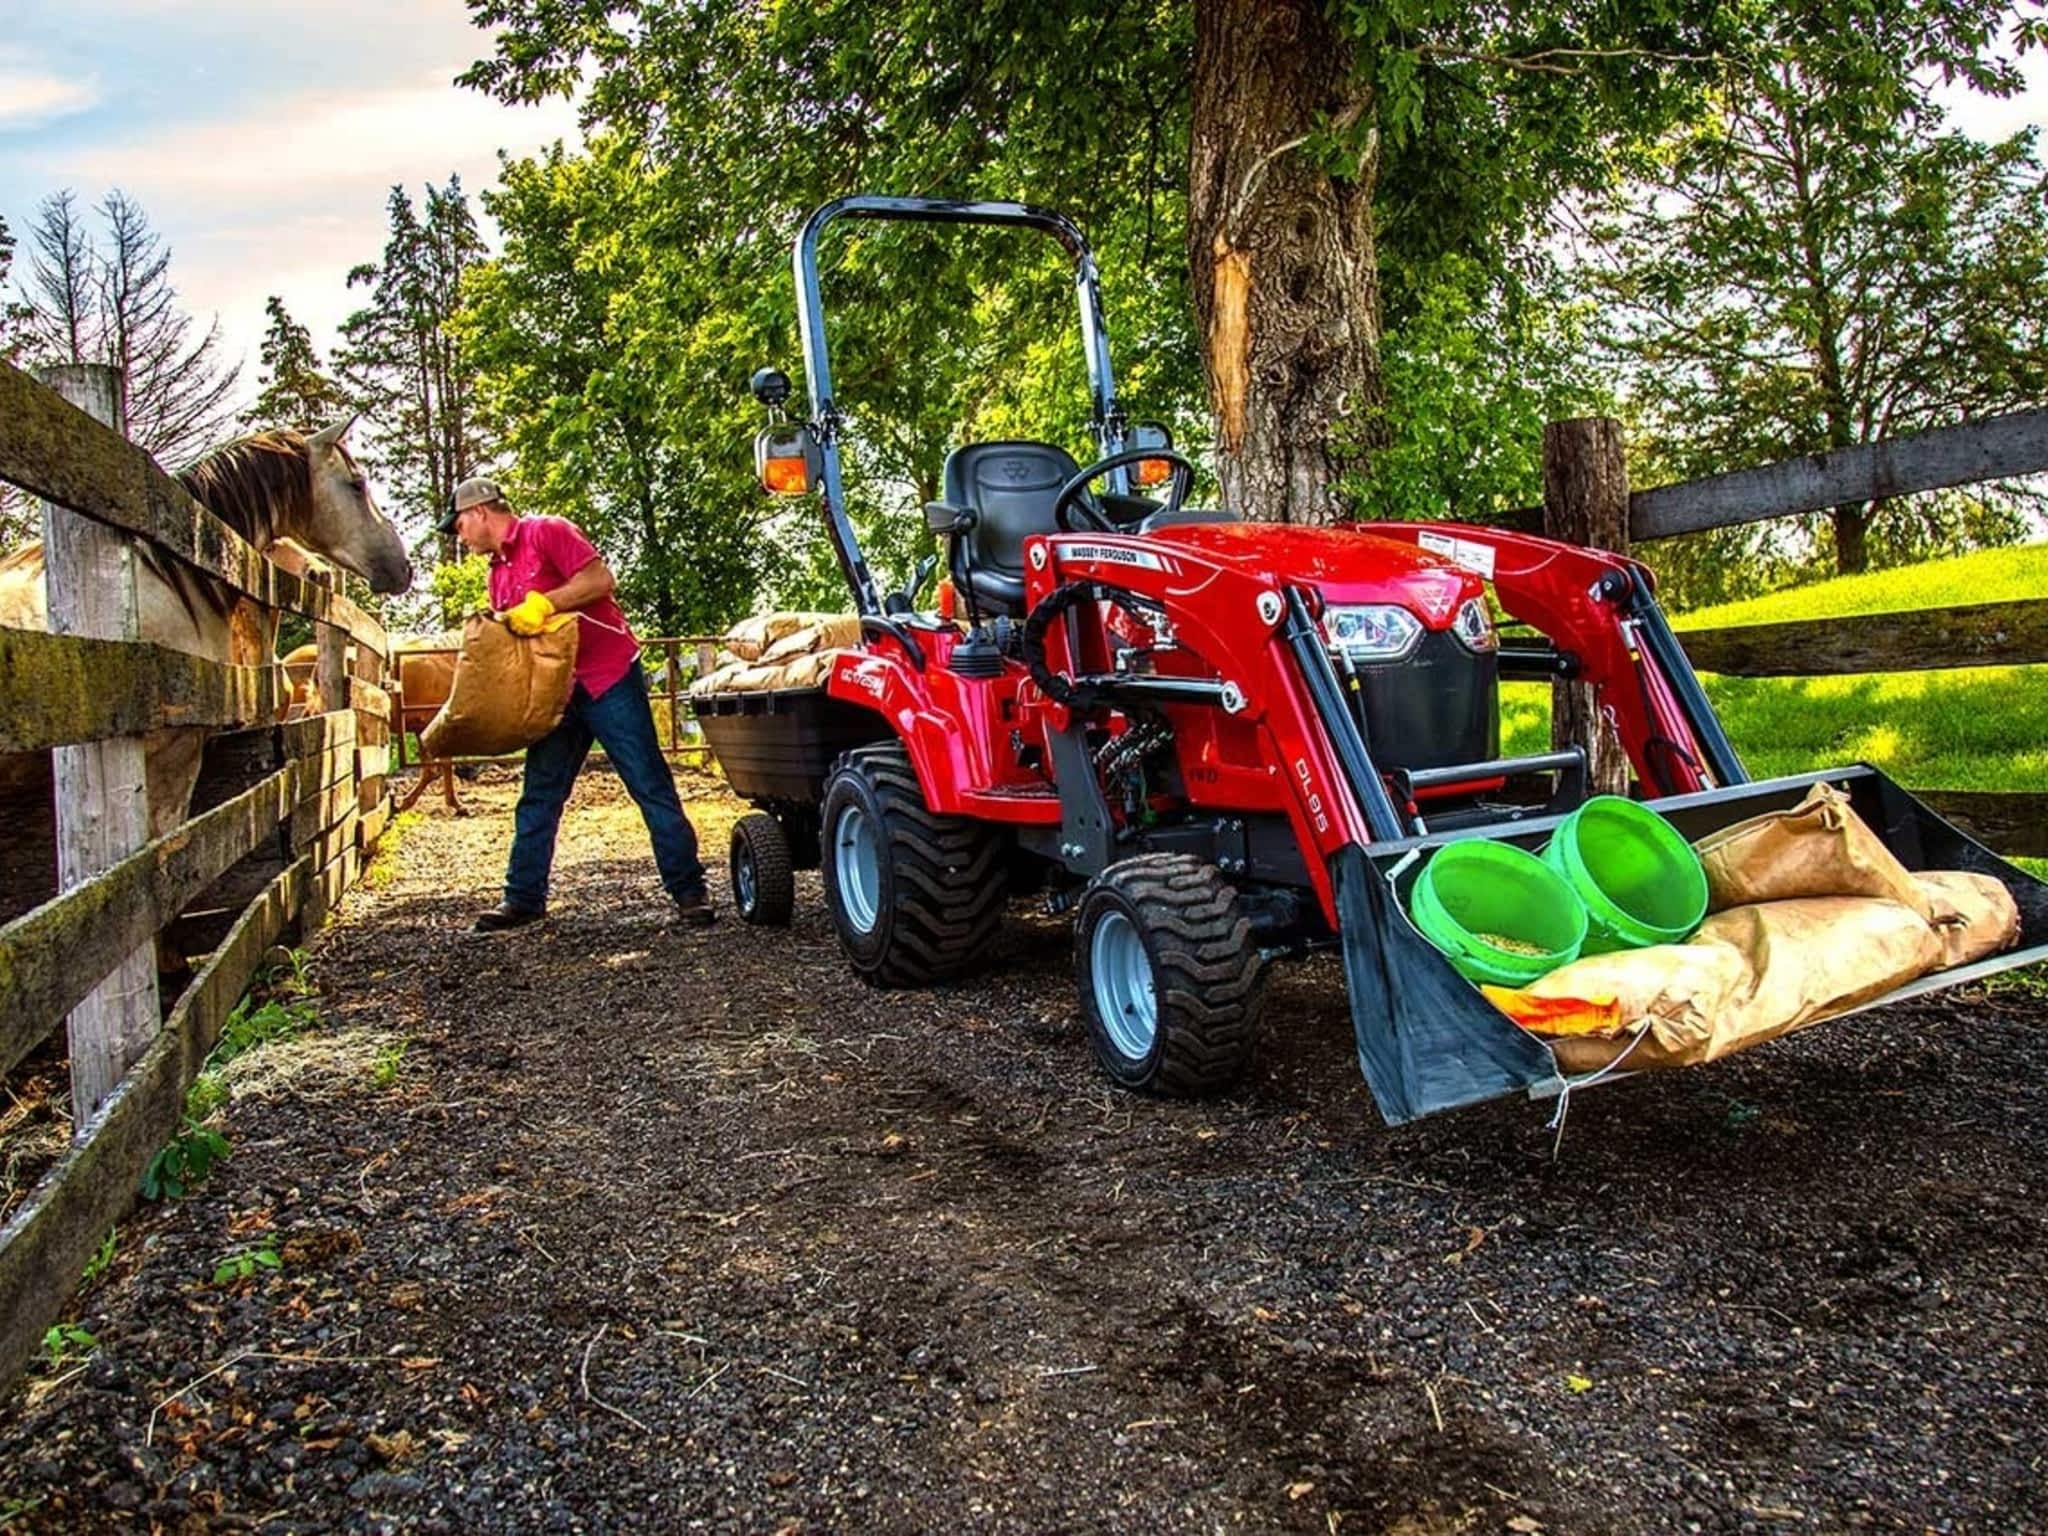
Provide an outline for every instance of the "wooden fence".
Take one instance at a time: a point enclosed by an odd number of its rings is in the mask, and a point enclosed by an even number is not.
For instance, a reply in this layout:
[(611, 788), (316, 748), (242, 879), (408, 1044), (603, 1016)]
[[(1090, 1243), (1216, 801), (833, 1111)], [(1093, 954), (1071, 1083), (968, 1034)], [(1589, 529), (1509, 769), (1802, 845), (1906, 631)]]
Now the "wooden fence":
[[(1644, 491), (1628, 489), (1620, 424), (1602, 417), (1552, 423), (1544, 438), (1545, 505), (1511, 515), (1509, 523), (1563, 539), (1627, 553), (1636, 543), (1939, 489), (2048, 471), (2048, 408), (1978, 421)], [(1816, 676), (2048, 663), (2048, 600), (2025, 600), (1823, 620), (1685, 631), (1678, 637), (1697, 670), (1743, 677)], [(1918, 797), (1986, 845), (2006, 855), (2048, 857), (2048, 794), (1915, 790)], [(1552, 730), (1557, 743), (1587, 746), (1596, 783), (1611, 790), (1626, 784), (1626, 768), (1610, 735), (1597, 729), (1587, 688), (1560, 683)]]
[[(134, 1198), (145, 1166), (179, 1130), (186, 1096), (229, 1013), (272, 943), (317, 925), (347, 887), (389, 818), (390, 699), (383, 686), (386, 642), (381, 626), (342, 597), (273, 565), (200, 506), (117, 429), (118, 383), (106, 369), (51, 370), (52, 381), (94, 413), (0, 363), (0, 478), (46, 500), (51, 633), (0, 628), (0, 754), (53, 754), (61, 892), (0, 927), (0, 1073), (9, 1069), (69, 1019), (74, 1141), (0, 1230), (0, 1383), (13, 1378), (68, 1306), (87, 1260)], [(345, 702), (333, 712), (280, 724), (289, 693), (280, 667), (202, 659), (140, 640), (135, 551), (146, 542), (153, 556), (202, 572), (269, 617), (297, 613), (316, 625), (322, 698)], [(164, 726), (207, 727), (213, 734), (195, 807), (217, 800), (166, 835), (149, 840), (141, 734)], [(186, 938), (209, 933), (210, 953), (164, 1015), (152, 942), (167, 930)], [(207, 891), (235, 893), (227, 910), (187, 911)]]

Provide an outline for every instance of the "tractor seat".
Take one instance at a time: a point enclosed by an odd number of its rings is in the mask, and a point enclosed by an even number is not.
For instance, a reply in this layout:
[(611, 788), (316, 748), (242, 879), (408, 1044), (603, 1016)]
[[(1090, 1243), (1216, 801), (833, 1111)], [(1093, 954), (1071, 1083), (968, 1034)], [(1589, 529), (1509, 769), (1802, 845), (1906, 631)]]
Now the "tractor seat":
[(999, 441), (964, 445), (950, 453), (943, 467), (942, 494), (945, 502), (974, 512), (974, 526), (951, 540), (950, 569), (955, 586), (964, 593), (971, 591), (975, 605), (986, 613), (1019, 616), (1024, 612), (1024, 575), (1023, 542), (1028, 536), (1057, 533), (1053, 507), (1059, 488), (1080, 471), (1072, 456), (1054, 445), (1029, 441)]

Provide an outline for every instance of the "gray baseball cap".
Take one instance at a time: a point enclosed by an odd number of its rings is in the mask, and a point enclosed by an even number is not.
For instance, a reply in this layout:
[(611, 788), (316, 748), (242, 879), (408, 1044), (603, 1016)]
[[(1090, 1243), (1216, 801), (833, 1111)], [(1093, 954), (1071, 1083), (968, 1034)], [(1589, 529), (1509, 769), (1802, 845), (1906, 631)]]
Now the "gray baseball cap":
[(502, 503), (506, 500), (496, 481), (485, 477), (471, 477), (458, 484), (453, 493), (446, 513), (437, 525), (440, 532), (450, 534), (454, 533), (460, 513), (471, 508), (492, 503)]

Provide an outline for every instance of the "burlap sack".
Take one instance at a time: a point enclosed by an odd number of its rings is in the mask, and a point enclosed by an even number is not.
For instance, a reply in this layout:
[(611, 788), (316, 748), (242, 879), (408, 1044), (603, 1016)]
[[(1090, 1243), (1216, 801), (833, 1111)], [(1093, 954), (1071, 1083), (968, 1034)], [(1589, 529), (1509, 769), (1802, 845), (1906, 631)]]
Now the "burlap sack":
[(689, 689), (690, 696), (699, 697), (730, 691), (733, 679), (742, 672), (750, 668), (753, 664), (732, 659), (694, 680)]
[(779, 612), (750, 618), (734, 625), (724, 638), (724, 644), (737, 658), (748, 661), (760, 661), (771, 646), (801, 630), (830, 622), (838, 616), (809, 612)]
[(1936, 923), (1936, 933), (1944, 949), (1943, 969), (1967, 963), (2010, 948), (2018, 941), (2020, 925), (2018, 908), (2007, 886), (1993, 877), (1965, 872), (1928, 872), (1914, 877), (1934, 905), (1954, 915)]
[(1595, 1070), (1608, 1064), (1646, 1024), (1650, 1033), (1627, 1057), (1629, 1068), (1681, 1064), (1689, 1043), (1711, 1038), (1717, 1020), (1748, 990), (1751, 980), (1742, 952), (1725, 944), (1696, 942), (1613, 952), (1582, 958), (1549, 973), (1523, 990), (1536, 997), (1613, 1001), (1618, 1011), (1613, 1029), (1549, 1040), (1562, 1070), (1573, 1073)]
[(1797, 808), (1750, 818), (1696, 842), (1708, 883), (1710, 913), (1748, 904), (1812, 897), (1845, 896), (1881, 898), (1907, 905), (1928, 922), (1947, 915), (1851, 807), (1848, 798), (1829, 784), (1817, 782)]
[(544, 736), (560, 722), (574, 687), (579, 624), (572, 622), (534, 637), (516, 637), (502, 621), (488, 614), (476, 614), (463, 625), (462, 648), (447, 701), (419, 736), (423, 753), (431, 757), (495, 755), (519, 750)]
[(1709, 917), (1692, 942), (1590, 957), (1557, 969), (1525, 990), (1542, 996), (1592, 998), (1614, 995), (1620, 1005), (1619, 1027), (1612, 1031), (1550, 1041), (1562, 1069), (1574, 1073), (1594, 1070), (1621, 1058), (1628, 1070), (1682, 1067), (1708, 1062), (1853, 1008), (1945, 964), (1945, 948), (1937, 929), (1904, 904), (1876, 898), (1822, 897), (1746, 905)]
[(822, 651), (856, 645), (860, 638), (859, 615), (842, 615), (835, 616), (794, 631), (776, 641), (762, 652), (759, 660), (764, 664), (786, 663), (798, 657)]

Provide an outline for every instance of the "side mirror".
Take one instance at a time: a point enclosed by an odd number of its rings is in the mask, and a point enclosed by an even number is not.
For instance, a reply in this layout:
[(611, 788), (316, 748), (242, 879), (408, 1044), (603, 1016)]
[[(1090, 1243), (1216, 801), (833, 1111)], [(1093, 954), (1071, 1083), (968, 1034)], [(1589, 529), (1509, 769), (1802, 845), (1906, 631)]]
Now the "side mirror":
[(924, 511), (928, 530), (936, 535), (945, 536), (962, 532), (974, 526), (977, 517), (972, 509), (958, 506), (940, 501), (924, 503)]
[[(1138, 423), (1131, 429), (1128, 446), (1132, 449), (1172, 449), (1173, 442), (1170, 430), (1161, 423)], [(1165, 483), (1171, 478), (1173, 466), (1163, 459), (1144, 459), (1132, 467), (1132, 481), (1137, 487), (1146, 488)]]
[(817, 489), (822, 473), (822, 456), (807, 427), (801, 424), (772, 425), (757, 434), (754, 443), (757, 478), (764, 489), (775, 495), (803, 495)]
[(763, 367), (753, 374), (750, 383), (750, 389), (757, 401), (770, 409), (778, 409), (787, 399), (791, 391), (790, 381), (784, 373), (771, 367)]

